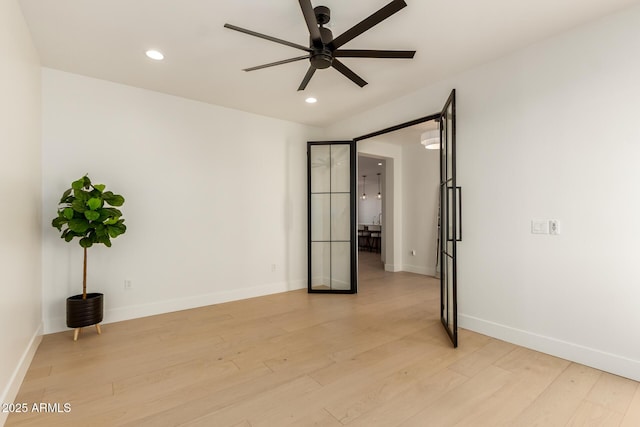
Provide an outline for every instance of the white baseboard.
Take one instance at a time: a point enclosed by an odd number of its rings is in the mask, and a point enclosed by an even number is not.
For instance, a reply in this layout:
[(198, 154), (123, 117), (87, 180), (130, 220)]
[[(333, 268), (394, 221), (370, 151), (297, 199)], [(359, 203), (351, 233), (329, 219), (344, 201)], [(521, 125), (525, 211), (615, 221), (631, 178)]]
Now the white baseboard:
[(435, 268), (433, 267), (429, 267), (419, 266), (409, 265), (405, 264), (403, 267), (403, 271), (430, 276), (435, 276), (436, 272)]
[[(195, 308), (256, 297), (307, 288), (306, 280), (295, 281), (275, 283), (248, 288), (239, 289), (164, 301), (155, 302), (147, 304), (131, 306), (105, 310), (103, 324), (111, 323), (138, 318)], [(45, 334), (67, 331), (66, 318), (51, 318), (45, 325)]]
[[(7, 385), (0, 396), (0, 402), (9, 403), (14, 402), (30, 365), (39, 345), (42, 340), (43, 328), (43, 324), (41, 323), (33, 335), (27, 347), (24, 351)], [(4, 425), (9, 414), (0, 412), (0, 426)]]
[(609, 353), (603, 351), (541, 335), (470, 316), (459, 314), (458, 318), (460, 327), (541, 352), (565, 359), (640, 382), (640, 361)]
[(384, 267), (385, 271), (392, 272), (398, 272), (403, 270), (399, 267), (393, 264), (384, 264)]

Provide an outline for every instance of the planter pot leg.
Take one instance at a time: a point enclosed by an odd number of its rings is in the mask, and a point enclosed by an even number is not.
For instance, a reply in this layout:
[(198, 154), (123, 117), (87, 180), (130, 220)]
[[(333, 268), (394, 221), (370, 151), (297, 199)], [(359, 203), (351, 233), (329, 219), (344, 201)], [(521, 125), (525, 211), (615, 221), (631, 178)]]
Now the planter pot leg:
[(74, 333), (74, 341), (77, 341), (81, 328), (75, 328)]
[(101, 328), (99, 324), (97, 324), (95, 325), (98, 335), (101, 335)]

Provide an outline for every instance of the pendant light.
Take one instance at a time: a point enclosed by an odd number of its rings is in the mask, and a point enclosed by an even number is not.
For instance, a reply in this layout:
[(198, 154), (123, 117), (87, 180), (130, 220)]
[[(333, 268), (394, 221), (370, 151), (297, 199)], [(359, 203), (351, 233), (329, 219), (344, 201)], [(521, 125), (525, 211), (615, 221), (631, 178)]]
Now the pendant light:
[(380, 199), (382, 198), (381, 194), (380, 181), (380, 177), (381, 173), (377, 173), (378, 179), (378, 191), (377, 198)]
[(363, 192), (361, 197), (364, 201), (366, 198), (366, 175), (363, 175)]
[(440, 150), (440, 138), (439, 129), (434, 129), (428, 131), (421, 134), (421, 143), (426, 149), (435, 150)]

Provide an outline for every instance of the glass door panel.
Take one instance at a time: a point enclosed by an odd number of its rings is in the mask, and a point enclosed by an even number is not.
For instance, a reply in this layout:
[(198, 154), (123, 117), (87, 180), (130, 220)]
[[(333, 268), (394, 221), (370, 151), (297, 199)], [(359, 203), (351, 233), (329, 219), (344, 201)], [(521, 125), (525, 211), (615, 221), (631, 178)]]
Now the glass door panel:
[(355, 212), (356, 193), (355, 188), (355, 142), (308, 142), (308, 199), (309, 261), (308, 292), (341, 293), (356, 293), (357, 271), (356, 263)]
[(314, 220), (311, 224), (311, 240), (315, 242), (328, 242), (331, 238), (331, 225), (330, 221), (331, 199), (331, 194), (321, 193), (320, 194), (311, 194), (311, 214)]
[(309, 152), (310, 162), (312, 166), (309, 170), (310, 176), (311, 189), (310, 190), (312, 194), (326, 193), (330, 193), (331, 180), (330, 157), (331, 155), (330, 146), (314, 146)]
[(330, 242), (313, 242), (311, 245), (311, 252), (312, 256), (310, 260), (310, 270), (313, 274), (310, 274), (310, 287), (314, 289), (330, 289), (331, 265), (330, 257), (331, 253)]
[(330, 150), (332, 162), (331, 169), (331, 189), (333, 193), (340, 193), (349, 194), (351, 189), (351, 178), (350, 145), (331, 145)]
[(331, 290), (349, 291), (351, 288), (351, 271), (350, 252), (351, 242), (331, 242), (331, 266), (332, 270), (331, 275)]
[(350, 216), (351, 196), (348, 192), (343, 194), (331, 194), (331, 240), (334, 241), (350, 242), (351, 238), (351, 214)]

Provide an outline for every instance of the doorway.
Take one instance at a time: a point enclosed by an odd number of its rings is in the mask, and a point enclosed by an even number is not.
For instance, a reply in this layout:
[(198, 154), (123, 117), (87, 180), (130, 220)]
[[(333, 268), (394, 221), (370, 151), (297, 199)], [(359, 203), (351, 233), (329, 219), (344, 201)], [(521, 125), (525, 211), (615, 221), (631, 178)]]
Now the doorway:
[[(381, 135), (358, 141), (358, 155), (359, 195), (363, 192), (363, 175), (367, 175), (367, 194), (367, 201), (358, 200), (358, 226), (360, 234), (363, 227), (371, 226), (372, 222), (381, 224), (382, 234), (380, 254), (384, 270), (390, 272), (404, 271), (429, 276), (437, 276), (437, 230), (439, 199), (439, 150), (426, 149), (421, 143), (422, 135), (438, 132), (438, 120), (428, 120)], [(371, 214), (371, 209), (366, 209), (370, 196), (377, 196), (378, 186), (375, 166), (383, 170), (380, 178), (381, 198), (379, 202), (382, 214), (380, 220)], [(370, 185), (370, 176), (373, 170), (376, 181)], [(368, 254), (360, 245), (359, 255)]]
[[(439, 261), (434, 268), (440, 271), (440, 319), (454, 346), (457, 347), (457, 243), (460, 237), (461, 219), (459, 210), (461, 205), (460, 191), (456, 181), (456, 113), (454, 88), (441, 112), (359, 137), (351, 141), (308, 143), (308, 189), (309, 255), (308, 260), (309, 282), (309, 292), (357, 293), (358, 267), (357, 252), (360, 248), (384, 252), (384, 266), (386, 271), (399, 271), (405, 268), (403, 261), (405, 251), (400, 226), (406, 211), (411, 213), (411, 209), (401, 209), (403, 194), (399, 189), (403, 182), (402, 171), (391, 162), (385, 162), (384, 188), (380, 182), (380, 191), (383, 202), (378, 215), (373, 214), (371, 223), (364, 217), (361, 230), (356, 215), (359, 186), (356, 156), (365, 144), (370, 144), (373, 138), (384, 136), (429, 122), (437, 122), (437, 144), (429, 144), (425, 139), (423, 149), (435, 145), (439, 152), (438, 160), (438, 179), (437, 242), (435, 253)], [(362, 174), (362, 200), (366, 199), (366, 174)], [(417, 250), (411, 249), (411, 256), (417, 255)], [(403, 157), (401, 148), (397, 160)], [(425, 197), (415, 197), (420, 202)]]
[(385, 203), (387, 199), (387, 192), (383, 182), (386, 177), (386, 159), (358, 153), (358, 186), (357, 219), (358, 259), (359, 266), (365, 263), (369, 271), (384, 270), (387, 238), (384, 234)]

